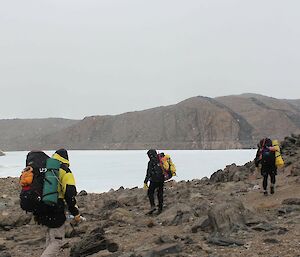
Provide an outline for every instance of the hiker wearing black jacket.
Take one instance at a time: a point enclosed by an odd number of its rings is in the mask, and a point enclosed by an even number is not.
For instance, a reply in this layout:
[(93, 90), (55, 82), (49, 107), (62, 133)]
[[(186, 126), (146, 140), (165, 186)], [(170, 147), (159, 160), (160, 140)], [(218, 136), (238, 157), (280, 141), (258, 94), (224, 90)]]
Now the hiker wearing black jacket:
[(260, 164), (261, 167), (261, 174), (263, 177), (263, 185), (264, 195), (268, 195), (267, 187), (268, 183), (268, 177), (270, 176), (271, 183), (270, 188), (270, 193), (274, 195), (275, 181), (276, 183), (277, 168), (275, 164), (275, 150), (272, 144), (272, 140), (268, 138), (261, 139), (258, 145), (258, 148), (255, 159), (255, 166), (258, 168)]
[(78, 208), (76, 205), (76, 201), (75, 197), (77, 193), (75, 184), (75, 180), (73, 174), (69, 168), (69, 164), (68, 154), (65, 149), (59, 149), (53, 154), (52, 158), (60, 161), (61, 165), (59, 172), (58, 202), (57, 206), (54, 209), (53, 207), (44, 205), (42, 209), (33, 213), (38, 224), (44, 225), (48, 227), (46, 234), (46, 248), (41, 256), (42, 257), (51, 257), (58, 256), (60, 248), (63, 242), (65, 235), (65, 227), (64, 225), (66, 220), (65, 209), (65, 203), (67, 206), (69, 211), (74, 217), (71, 222), (74, 224), (79, 223), (81, 219)]
[[(151, 214), (156, 210), (154, 196), (155, 190), (157, 190), (158, 204), (158, 214), (162, 212), (163, 206), (163, 197), (164, 177), (163, 172), (160, 165), (158, 156), (156, 150), (152, 149), (150, 149), (147, 153), (149, 160), (147, 169), (147, 173), (144, 182), (144, 187), (146, 188), (148, 187), (148, 196), (150, 203), (151, 208), (149, 212), (149, 214)], [(150, 181), (150, 183), (149, 187), (147, 185), (148, 181)]]

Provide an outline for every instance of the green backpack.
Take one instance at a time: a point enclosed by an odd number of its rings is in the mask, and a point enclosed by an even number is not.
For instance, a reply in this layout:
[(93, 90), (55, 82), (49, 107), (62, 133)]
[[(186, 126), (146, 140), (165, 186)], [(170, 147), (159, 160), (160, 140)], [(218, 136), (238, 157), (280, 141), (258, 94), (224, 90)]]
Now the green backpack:
[(46, 170), (45, 174), (43, 187), (42, 202), (43, 202), (48, 205), (53, 206), (57, 205), (58, 199), (58, 187), (60, 182), (59, 181), (59, 171), (61, 164), (58, 160), (52, 158), (48, 158), (46, 164)]

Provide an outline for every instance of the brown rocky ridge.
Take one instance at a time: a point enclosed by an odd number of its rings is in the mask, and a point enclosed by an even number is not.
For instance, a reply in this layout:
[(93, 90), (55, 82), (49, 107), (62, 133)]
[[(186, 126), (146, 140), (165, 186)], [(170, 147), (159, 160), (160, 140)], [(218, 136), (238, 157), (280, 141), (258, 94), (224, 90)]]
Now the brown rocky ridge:
[(243, 94), (241, 95), (212, 98), (199, 96), (191, 98), (170, 106), (163, 106), (146, 110), (126, 113), (118, 115), (96, 116), (91, 116), (78, 121), (62, 119), (0, 120), (0, 146), (4, 151), (36, 149), (57, 149), (61, 147), (61, 142), (64, 142), (64, 147), (68, 149), (147, 149), (151, 148), (162, 149), (225, 149), (248, 148), (256, 147), (256, 143), (260, 138), (268, 136), (280, 140), (292, 133), (300, 133), (300, 100), (290, 100), (280, 99), (254, 94)]
[[(287, 166), (278, 172), (275, 195), (264, 196), (260, 187), (262, 179), (256, 172), (252, 161), (240, 167), (234, 164), (228, 165), (225, 169), (215, 172), (210, 179), (206, 178), (180, 182), (170, 181), (165, 184), (165, 203), (164, 210), (160, 215), (146, 216), (149, 206), (146, 191), (140, 188), (121, 188), (117, 190), (99, 194), (89, 193), (84, 191), (80, 192), (77, 198), (81, 213), (87, 220), (73, 229), (67, 221), (66, 240), (60, 256), (82, 257), (86, 256), (97, 257), (154, 257), (158, 256), (175, 257), (228, 257), (247, 256), (251, 257), (268, 256), (273, 257), (277, 256), (294, 257), (300, 256), (299, 247), (300, 225), (300, 135), (294, 135), (286, 138), (282, 143), (283, 156)], [(35, 257), (40, 256), (45, 244), (45, 228), (35, 224), (31, 216), (20, 209), (18, 196), (20, 189), (18, 185), (18, 178), (9, 178), (0, 179), (0, 257), (23, 257), (28, 256)]]

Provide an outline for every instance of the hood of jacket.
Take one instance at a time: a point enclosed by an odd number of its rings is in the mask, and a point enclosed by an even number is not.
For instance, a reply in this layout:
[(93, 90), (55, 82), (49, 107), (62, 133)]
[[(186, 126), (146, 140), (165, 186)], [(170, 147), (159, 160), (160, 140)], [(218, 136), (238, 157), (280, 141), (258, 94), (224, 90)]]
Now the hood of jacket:
[(63, 149), (61, 149), (57, 150), (53, 155), (52, 158), (53, 158), (69, 166), (70, 164), (68, 157), (68, 155), (67, 150)]

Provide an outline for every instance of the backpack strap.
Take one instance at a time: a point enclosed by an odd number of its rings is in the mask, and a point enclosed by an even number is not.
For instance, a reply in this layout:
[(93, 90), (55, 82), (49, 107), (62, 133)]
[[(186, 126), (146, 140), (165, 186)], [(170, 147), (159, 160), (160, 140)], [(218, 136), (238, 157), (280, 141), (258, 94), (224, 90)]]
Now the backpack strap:
[(264, 138), (263, 141), (262, 146), (262, 150), (265, 146), (266, 138)]
[(65, 173), (71, 173), (71, 171), (68, 166), (64, 163), (61, 163), (60, 169), (61, 168), (67, 172)]

